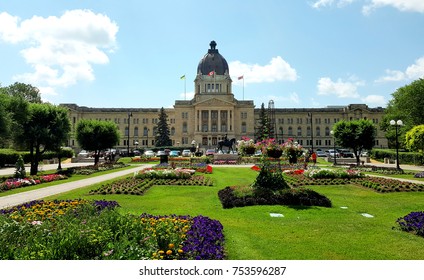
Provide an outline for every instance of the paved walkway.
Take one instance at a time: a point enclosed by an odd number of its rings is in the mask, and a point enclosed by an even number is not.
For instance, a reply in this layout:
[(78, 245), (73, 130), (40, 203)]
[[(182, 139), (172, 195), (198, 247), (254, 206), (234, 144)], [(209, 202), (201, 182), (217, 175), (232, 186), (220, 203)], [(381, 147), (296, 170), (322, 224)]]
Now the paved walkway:
[[(18, 205), (27, 202), (34, 200), (41, 199), (50, 196), (80, 188), (104, 181), (108, 180), (133, 173), (138, 171), (149, 166), (145, 165), (141, 165), (136, 167), (103, 175), (62, 184), (59, 184), (54, 186), (42, 188), (35, 190), (18, 193), (11, 195), (0, 197), (0, 209)], [(58, 167), (56, 164), (54, 169)]]

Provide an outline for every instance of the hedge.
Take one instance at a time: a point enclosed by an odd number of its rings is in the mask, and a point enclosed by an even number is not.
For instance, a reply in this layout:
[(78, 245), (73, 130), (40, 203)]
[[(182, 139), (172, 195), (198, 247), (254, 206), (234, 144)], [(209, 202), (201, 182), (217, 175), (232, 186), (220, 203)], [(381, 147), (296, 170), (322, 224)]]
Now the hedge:
[[(0, 168), (2, 168), (6, 166), (7, 165), (15, 165), (20, 154), (22, 156), (25, 163), (29, 163), (30, 161), (30, 153), (26, 151), (18, 151), (11, 149), (0, 149)], [(73, 157), (74, 153), (72, 149), (70, 148), (63, 148), (61, 151), (61, 158), (69, 158)], [(48, 151), (44, 153), (43, 154), (41, 160), (49, 160), (55, 158), (57, 158), (57, 152)]]
[[(424, 163), (424, 155), (419, 153), (413, 152), (411, 152), (399, 151), (399, 162), (403, 164), (423, 165)], [(384, 161), (385, 158), (390, 158), (388, 159), (395, 160), (396, 158), (396, 150), (388, 149), (373, 149), (370, 154), (371, 158), (372, 158), (379, 161)]]

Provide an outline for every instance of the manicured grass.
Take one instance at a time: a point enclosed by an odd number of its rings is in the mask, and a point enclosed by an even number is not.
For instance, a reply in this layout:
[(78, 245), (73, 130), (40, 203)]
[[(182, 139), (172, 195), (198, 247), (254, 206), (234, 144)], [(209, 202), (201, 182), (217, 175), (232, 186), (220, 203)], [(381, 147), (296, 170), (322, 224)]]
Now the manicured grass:
[[(310, 259), (329, 259), (333, 260), (344, 259), (424, 259), (424, 241), (422, 237), (394, 229), (397, 219), (413, 211), (422, 211), (424, 207), (424, 193), (377, 193), (370, 189), (350, 185), (334, 186), (312, 186), (311, 188), (331, 199), (333, 203), (333, 208), (315, 207), (255, 206), (227, 209), (223, 209), (217, 195), (219, 190), (232, 185), (247, 185), (252, 183), (258, 174), (248, 168), (238, 167), (215, 167), (212, 176), (215, 181), (214, 187), (172, 186), (154, 186), (142, 196), (124, 195), (88, 195), (89, 190), (99, 186), (91, 186), (48, 198), (67, 199), (76, 198), (117, 200), (122, 207), (119, 211), (137, 214), (146, 213), (157, 215), (179, 214), (184, 215), (202, 215), (218, 220), (223, 224), (226, 241), (226, 249), (229, 259), (237, 260)], [(276, 218), (270, 217), (270, 213), (282, 213), (284, 217)], [(374, 218), (365, 218), (362, 213), (372, 214)]]

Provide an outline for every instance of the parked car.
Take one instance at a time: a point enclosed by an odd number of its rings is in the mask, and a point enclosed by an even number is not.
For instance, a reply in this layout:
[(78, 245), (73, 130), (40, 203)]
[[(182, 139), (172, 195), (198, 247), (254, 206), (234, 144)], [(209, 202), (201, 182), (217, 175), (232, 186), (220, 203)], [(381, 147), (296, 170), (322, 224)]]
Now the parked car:
[(149, 157), (154, 157), (155, 155), (155, 153), (151, 150), (147, 150), (144, 152), (144, 156)]
[(206, 155), (207, 156), (211, 156), (212, 154), (212, 156), (217, 152), (213, 149), (210, 149), (206, 150), (205, 156)]
[(336, 150), (330, 149), (332, 150), (327, 150), (326, 153), (328, 157), (330, 157), (334, 158), (334, 156), (339, 157), (340, 157), (340, 155), (338, 151)]
[(176, 150), (171, 150), (169, 154), (170, 157), (176, 157), (180, 156), (180, 151)]
[(345, 149), (340, 149), (339, 152), (341, 157), (346, 158), (354, 158), (354, 156), (353, 152), (349, 151), (351, 150)]
[(327, 157), (327, 154), (324, 152), (320, 150), (317, 150), (316, 153), (317, 157)]
[(162, 151), (159, 151), (155, 154), (158, 156), (168, 155), (165, 153), (167, 152), (160, 150)]
[(186, 149), (182, 151), (182, 156), (186, 157), (191, 156), (191, 151), (188, 149)]
[(89, 155), (89, 154), (86, 150), (82, 150), (78, 153), (78, 157), (88, 157)]

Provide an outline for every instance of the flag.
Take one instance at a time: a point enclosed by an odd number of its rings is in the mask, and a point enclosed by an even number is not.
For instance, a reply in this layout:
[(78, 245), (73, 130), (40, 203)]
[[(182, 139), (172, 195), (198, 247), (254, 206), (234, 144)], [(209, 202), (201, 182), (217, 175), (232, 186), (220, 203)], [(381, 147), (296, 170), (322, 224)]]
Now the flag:
[(179, 78), (181, 79), (185, 79), (185, 75), (184, 75)]
[(212, 76), (216, 73), (214, 71), (210, 71), (208, 74), (208, 76)]
[(242, 76), (244, 75), (240, 76), (239, 75), (238, 80), (244, 79), (244, 76)]

